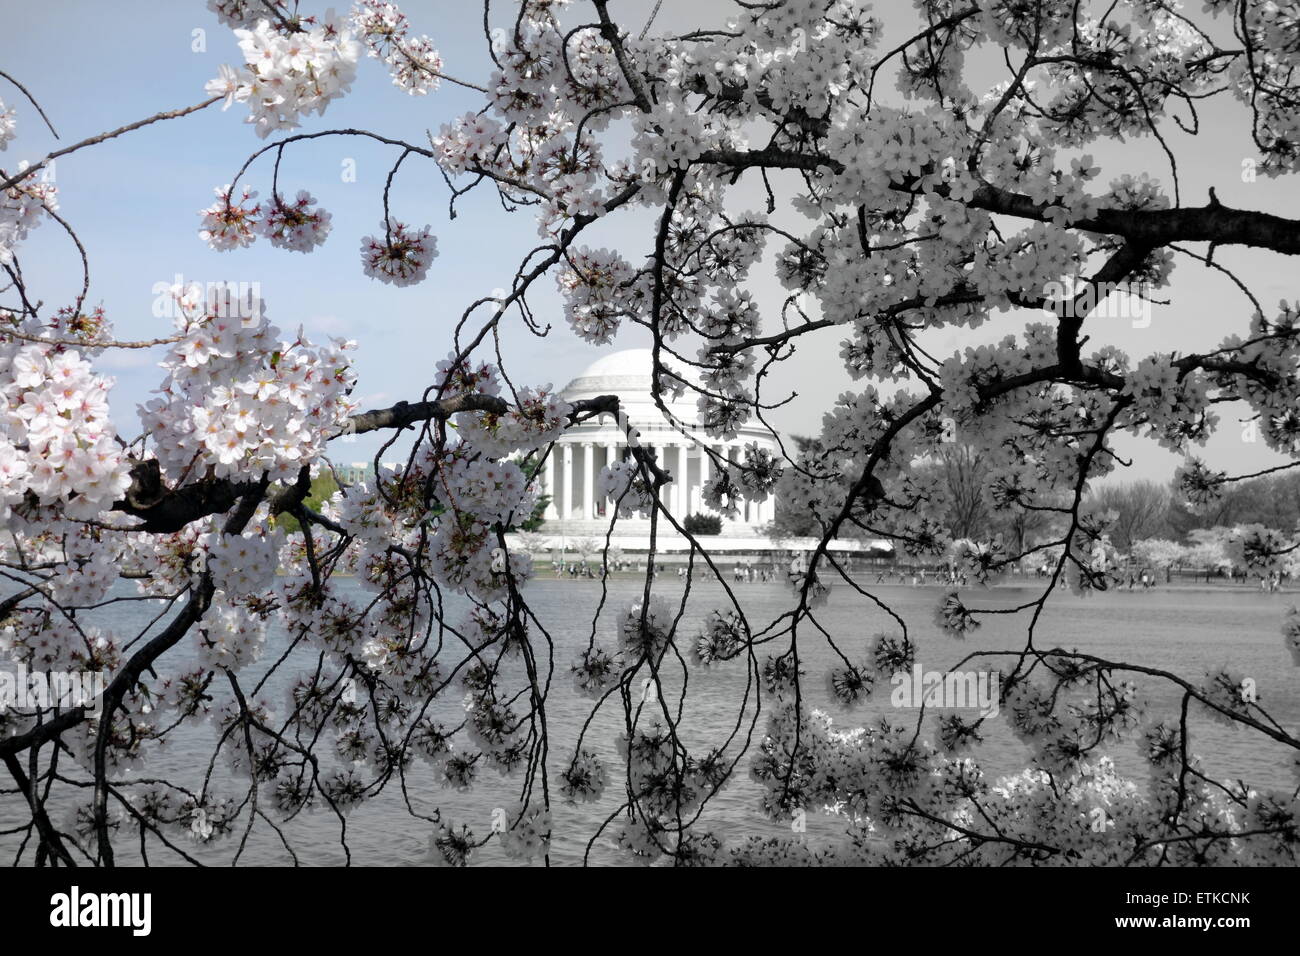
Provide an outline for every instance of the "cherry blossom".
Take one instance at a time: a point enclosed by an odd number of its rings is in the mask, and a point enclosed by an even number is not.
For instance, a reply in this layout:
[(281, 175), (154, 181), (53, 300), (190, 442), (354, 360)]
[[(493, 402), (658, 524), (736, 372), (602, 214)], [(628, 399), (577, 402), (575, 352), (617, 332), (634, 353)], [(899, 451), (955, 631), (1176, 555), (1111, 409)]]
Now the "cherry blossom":
[(7, 150), (9, 142), (16, 138), (16, 120), (17, 112), (12, 108), (6, 108), (4, 101), (0, 99), (0, 151)]
[(268, 207), (259, 225), (261, 233), (269, 238), (271, 245), (292, 251), (309, 252), (324, 242), (331, 229), (331, 216), (326, 210), (312, 207), (315, 201), (307, 191), (300, 190), (292, 203), (286, 203), (277, 197)]
[(33, 174), (8, 188), (0, 189), (0, 264), (11, 263), (19, 243), (26, 239), (30, 230), (41, 223), (45, 217), (41, 213), (57, 212), (58, 208), (57, 188), (54, 184), (36, 181)]
[(235, 198), (232, 185), (228, 184), (213, 190), (218, 199), (213, 205), (199, 211), (204, 220), (198, 236), (215, 249), (221, 251), (252, 245), (260, 225), (261, 204), (250, 203), (258, 194), (248, 186), (242, 187), (239, 198)]
[(267, 19), (250, 22), (249, 4), (235, 3), (218, 12), (228, 21), (246, 24), (233, 30), (248, 69), (235, 75), (227, 68), (208, 87), (209, 93), (222, 94), (249, 105), (248, 121), (263, 139), (275, 131), (297, 127), (303, 114), (323, 114), (330, 102), (348, 92), (355, 77), (360, 46), (348, 31), (331, 22), (313, 25), (308, 29), (282, 32)]
[(364, 237), (361, 244), (363, 270), (366, 275), (397, 286), (408, 286), (422, 281), (427, 275), (429, 267), (437, 254), (436, 239), (427, 225), (419, 230), (412, 229), (399, 222), (388, 221), (385, 234), (379, 237), (371, 236)]

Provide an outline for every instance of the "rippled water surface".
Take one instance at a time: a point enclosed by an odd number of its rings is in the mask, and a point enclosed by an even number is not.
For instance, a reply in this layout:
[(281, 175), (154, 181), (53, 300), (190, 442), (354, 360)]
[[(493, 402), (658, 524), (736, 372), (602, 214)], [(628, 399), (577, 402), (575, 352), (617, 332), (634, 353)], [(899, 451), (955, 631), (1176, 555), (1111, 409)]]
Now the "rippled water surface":
[[(1290, 731), (1300, 727), (1300, 674), (1282, 643), (1281, 617), (1296, 595), (1267, 595), (1244, 589), (1114, 592), (1081, 599), (1064, 592), (1053, 595), (1037, 628), (1036, 646), (1066, 648), (1171, 671), (1195, 682), (1222, 664), (1256, 681), (1261, 702)], [(459, 793), (440, 788), (427, 766), (417, 761), (407, 776), (406, 797), (395, 784), (347, 817), (347, 842), (355, 864), (426, 865), (431, 824), (408, 817), (403, 801), (422, 814), (435, 812), (482, 835), (490, 829), (493, 808), (513, 805), (520, 781), (485, 770), (473, 792)], [(586, 644), (601, 588), (597, 581), (542, 578), (529, 585), (529, 599), (554, 641), (554, 674), (545, 712), (553, 743), (547, 763), (553, 788), (593, 704), (573, 693), (567, 667)], [(943, 670), (974, 650), (1013, 650), (1024, 646), (1025, 615), (995, 615), (963, 643), (939, 634), (931, 619), (942, 591), (933, 587), (879, 586), (861, 582), (908, 621), (924, 669)], [(720, 744), (739, 726), (742, 740), (753, 718), (754, 689), (742, 714), (749, 679), (742, 661), (709, 668), (691, 668), (681, 734), (693, 752)], [(1287, 749), (1256, 734), (1197, 718), (1192, 722), (1192, 743), (1212, 777), (1244, 780), (1255, 787), (1283, 787), (1292, 780)], [(873, 634), (898, 627), (884, 611), (840, 584), (817, 618), (851, 659), (862, 660)], [(733, 781), (709, 806), (705, 824), (726, 837), (789, 832), (757, 812), (758, 785), (747, 778), (748, 756)], [(581, 863), (592, 836), (618, 805), (617, 782), (597, 804), (569, 808), (556, 799), (553, 863)], [(138, 776), (162, 776), (194, 786), (209, 763), (215, 740), (210, 724), (180, 731)], [(318, 809), (288, 824), (283, 832), (304, 864), (344, 863), (337, 818)], [(814, 708), (828, 704), (823, 675), (837, 660), (819, 633), (805, 625), (798, 636), (808, 695)], [(1026, 751), (998, 719), (975, 754), (991, 777), (1025, 766)], [(789, 609), (792, 597), (783, 584), (733, 584), (734, 591), (756, 628)], [(584, 745), (598, 753), (615, 775), (621, 770), (614, 743), (624, 724), (617, 700), (592, 720)], [(244, 853), (243, 862), (275, 865), (292, 862), (276, 834), (260, 823)], [(720, 584), (695, 583), (681, 627), (690, 635), (705, 612), (728, 601)], [(1032, 588), (1010, 586), (963, 592), (967, 602), (980, 607), (1015, 607), (1038, 595)], [(597, 625), (598, 638), (609, 644), (613, 614), (642, 592), (642, 580), (611, 580), (605, 614)], [(891, 708), (888, 685), (878, 686), (871, 701), (835, 720), (848, 726), (907, 713)], [(1144, 678), (1137, 681), (1152, 709), (1177, 715), (1178, 689)], [(268, 683), (264, 696), (280, 707), (290, 678), (315, 660), (304, 652)], [(241, 672), (241, 683), (250, 687), (285, 649), (284, 634), (273, 634), (262, 660)], [(205, 862), (228, 863), (237, 844), (227, 839), (213, 845), (184, 847)], [(125, 629), (142, 624), (142, 605), (113, 605), (107, 625)], [(1113, 752), (1119, 770), (1141, 780), (1146, 772), (1131, 744)], [(829, 837), (841, 827), (834, 817), (812, 815), (807, 826), (810, 840)], [(0, 830), (25, 820), (13, 795), (0, 796)], [(618, 862), (607, 835), (590, 846), (590, 863)], [(459, 721), (459, 696), (454, 694), (431, 712), (436, 719)], [(683, 585), (671, 577), (656, 584), (656, 593), (677, 602)], [(122, 840), (118, 851), (123, 865), (139, 861), (131, 840)], [(12, 860), (18, 836), (0, 836), (0, 854)], [(493, 841), (475, 858), (486, 863), (503, 860)], [(665, 677), (664, 695), (675, 702), (681, 681)], [(170, 862), (162, 848), (151, 851), (151, 862)], [(766, 718), (761, 716), (753, 738), (761, 735)], [(179, 648), (168, 661), (189, 656)]]

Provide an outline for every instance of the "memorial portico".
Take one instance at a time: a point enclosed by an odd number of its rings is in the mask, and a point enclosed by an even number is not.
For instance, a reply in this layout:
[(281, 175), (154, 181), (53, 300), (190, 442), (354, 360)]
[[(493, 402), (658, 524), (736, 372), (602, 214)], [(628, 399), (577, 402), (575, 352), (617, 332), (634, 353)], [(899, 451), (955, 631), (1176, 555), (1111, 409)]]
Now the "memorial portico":
[[(652, 451), (661, 467), (672, 475), (673, 481), (663, 487), (663, 502), (680, 520), (689, 514), (714, 514), (703, 502), (702, 488), (713, 476), (714, 463), (706, 449), (722, 460), (739, 461), (745, 445), (755, 443), (777, 455), (778, 451), (772, 436), (763, 427), (743, 427), (735, 438), (726, 442), (710, 438), (689, 428), (697, 414), (691, 391), (677, 403), (666, 402), (673, 415), (687, 427), (683, 431), (671, 426), (655, 403), (651, 393), (652, 354), (649, 348), (619, 351), (599, 359), (574, 380), (560, 394), (568, 400), (615, 394), (630, 424), (638, 431), (637, 444)], [(558, 441), (542, 473), (542, 492), (552, 497), (546, 511), (546, 533), (596, 534), (606, 528), (612, 503), (596, 499), (596, 485), (601, 469), (628, 455), (628, 437), (611, 415), (572, 427)], [(771, 496), (761, 502), (747, 502), (736, 519), (723, 519), (723, 534), (761, 534), (774, 519), (775, 503)], [(615, 528), (631, 533), (643, 532), (649, 521), (622, 519)]]

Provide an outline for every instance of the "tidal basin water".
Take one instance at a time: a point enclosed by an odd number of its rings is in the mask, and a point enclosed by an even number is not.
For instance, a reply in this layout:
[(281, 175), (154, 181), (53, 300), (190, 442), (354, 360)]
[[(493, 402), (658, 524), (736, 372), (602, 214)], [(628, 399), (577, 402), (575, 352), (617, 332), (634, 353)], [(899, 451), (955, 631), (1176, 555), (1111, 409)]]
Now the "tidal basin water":
[[(1059, 647), (1171, 671), (1195, 683), (1221, 665), (1255, 681), (1260, 702), (1293, 734), (1300, 726), (1300, 673), (1284, 646), (1280, 630), (1284, 613), (1298, 595), (1218, 588), (1205, 590), (1158, 588), (1149, 592), (1118, 591), (1082, 598), (1060, 591), (1051, 598), (1035, 632), (1037, 648)], [(603, 798), (594, 804), (567, 806), (555, 790), (578, 731), (591, 712), (592, 702), (574, 693), (568, 668), (587, 641), (601, 588), (599, 581), (542, 576), (528, 586), (529, 599), (554, 641), (554, 670), (546, 710), (551, 739), (548, 761), (555, 829), (552, 864), (580, 864), (592, 836), (620, 803), (622, 765), (614, 743), (624, 724), (618, 698), (609, 699), (588, 728), (584, 745), (602, 757), (613, 779)], [(1023, 648), (1027, 615), (994, 615), (963, 642), (940, 634), (932, 619), (942, 588), (875, 584), (873, 574), (858, 581), (907, 620), (924, 670), (946, 670), (971, 651)], [(1191, 742), (1210, 776), (1265, 788), (1292, 788), (1294, 753), (1250, 730), (1226, 727), (1192, 711)], [(354, 864), (428, 865), (431, 824), (407, 816), (401, 787), (392, 781), (382, 793), (347, 815), (347, 840)], [(514, 806), (522, 778), (483, 769), (473, 790), (463, 793), (441, 788), (428, 765), (416, 759), (407, 774), (406, 798), (415, 810), (468, 826), (481, 836), (490, 832), (494, 808)], [(692, 667), (680, 734), (694, 753), (722, 743), (736, 726), (748, 679), (743, 659), (707, 668)], [(915, 713), (890, 706), (890, 685), (879, 681), (870, 700), (847, 714), (830, 707), (824, 675), (838, 660), (814, 628), (802, 626), (798, 642), (810, 705), (831, 711), (838, 726), (858, 726), (881, 719), (915, 720)], [(787, 834), (789, 826), (768, 820), (757, 810), (761, 786), (748, 777), (748, 754), (725, 789), (712, 800), (701, 822), (726, 839)], [(898, 629), (886, 613), (841, 583), (816, 617), (851, 659), (862, 662), (874, 634)], [(177, 732), (136, 776), (163, 777), (197, 788), (211, 756), (216, 736), (210, 723)], [(323, 805), (283, 827), (302, 864), (343, 864), (337, 818)], [(1027, 766), (1027, 753), (999, 716), (987, 725), (987, 740), (973, 753), (991, 779)], [(790, 608), (791, 591), (781, 583), (729, 583), (756, 629)], [(680, 629), (684, 652), (706, 612), (728, 603), (720, 584), (695, 581)], [(612, 643), (615, 615), (644, 589), (643, 579), (614, 578), (596, 636), (606, 647)], [(285, 865), (293, 862), (276, 835), (259, 821), (240, 863)], [(971, 606), (1008, 608), (1030, 601), (1040, 592), (1027, 584), (961, 591)], [(1170, 684), (1139, 677), (1136, 681), (1151, 709), (1176, 718), (1181, 694)], [(261, 695), (280, 708), (290, 679), (313, 664), (314, 654), (296, 652)], [(198, 845), (180, 838), (187, 852), (208, 864), (230, 863), (239, 837)], [(249, 688), (284, 651), (286, 637), (273, 632), (260, 662), (244, 668), (240, 683)], [(103, 624), (125, 631), (146, 619), (144, 606), (126, 603), (106, 608)], [(837, 816), (809, 813), (806, 838), (813, 843), (833, 838), (844, 824)], [(1142, 784), (1147, 772), (1132, 743), (1110, 751), (1120, 771)], [(458, 689), (435, 704), (431, 716), (454, 725), (463, 713)], [(623, 862), (608, 831), (590, 847), (589, 863)], [(0, 831), (25, 820), (20, 798), (0, 795)], [(671, 572), (656, 581), (655, 593), (679, 602), (684, 586)], [(119, 864), (139, 863), (133, 836), (118, 840)], [(474, 862), (507, 863), (494, 841), (475, 853)], [(0, 860), (12, 860), (19, 837), (0, 835)], [(680, 683), (666, 672), (661, 692), (675, 704)], [(157, 845), (149, 853), (155, 865), (178, 859)], [(759, 657), (789, 645), (787, 635), (759, 650)], [(752, 720), (754, 695), (751, 689), (741, 735)], [(189, 648), (178, 648), (164, 662), (191, 658)], [(218, 792), (238, 797), (244, 788), (227, 783)], [(763, 713), (753, 734), (755, 746), (767, 721)], [(230, 779), (219, 759), (214, 779)]]

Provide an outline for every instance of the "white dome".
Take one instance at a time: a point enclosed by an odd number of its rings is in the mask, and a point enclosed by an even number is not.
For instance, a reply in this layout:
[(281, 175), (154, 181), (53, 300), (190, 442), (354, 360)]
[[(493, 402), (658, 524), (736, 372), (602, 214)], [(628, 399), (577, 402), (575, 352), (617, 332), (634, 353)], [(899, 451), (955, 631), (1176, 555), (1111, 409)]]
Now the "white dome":
[[(658, 434), (678, 440), (681, 430), (700, 441), (707, 440), (698, 430), (698, 393), (689, 388), (676, 398), (667, 390), (668, 380), (661, 378), (661, 396), (676, 423), (671, 426), (655, 402), (652, 390), (653, 351), (647, 347), (617, 351), (601, 356), (568, 384), (559, 394), (567, 400), (574, 401), (616, 394), (629, 421), (642, 430), (643, 440)], [(776, 448), (771, 435), (761, 423), (752, 421), (740, 427), (738, 437), (743, 441), (756, 441), (765, 447)], [(667, 369), (694, 383), (700, 382), (699, 369), (665, 353), (663, 363)], [(600, 426), (594, 425), (575, 427), (563, 440), (580, 441), (589, 438), (588, 433)]]
[(602, 356), (585, 369), (577, 378), (637, 376), (649, 377), (653, 362), (653, 350), (646, 348), (623, 350)]
[[(583, 398), (603, 394), (618, 394), (626, 400), (651, 402), (653, 351), (647, 347), (617, 351), (601, 356), (568, 384), (561, 393), (566, 399)], [(661, 356), (663, 368), (689, 382), (700, 383), (699, 370), (683, 363), (674, 356), (665, 353)], [(665, 399), (671, 406), (688, 405), (694, 409), (696, 394), (689, 391), (681, 398), (673, 400), (665, 393)], [(666, 386), (670, 380), (661, 376), (661, 385)]]

